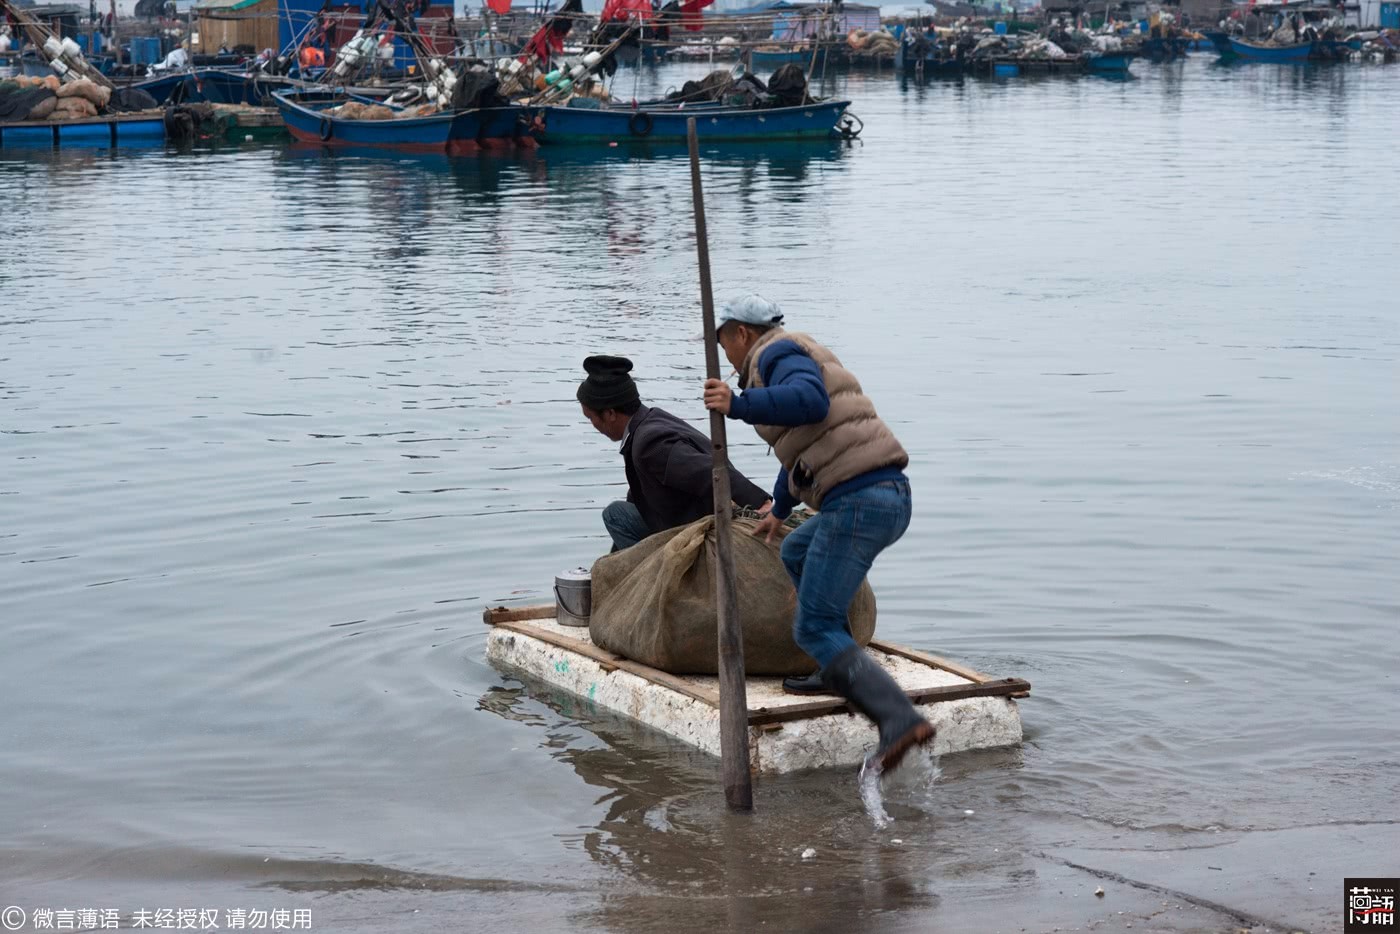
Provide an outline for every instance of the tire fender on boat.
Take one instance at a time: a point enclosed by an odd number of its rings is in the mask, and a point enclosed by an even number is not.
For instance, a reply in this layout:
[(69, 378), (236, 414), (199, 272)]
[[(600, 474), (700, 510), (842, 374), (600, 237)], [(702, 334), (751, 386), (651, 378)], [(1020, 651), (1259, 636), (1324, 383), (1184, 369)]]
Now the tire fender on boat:
[(629, 129), (632, 134), (636, 136), (643, 137), (649, 135), (653, 127), (653, 119), (650, 113), (639, 110), (633, 114), (629, 120)]
[(322, 116), (319, 125), (319, 136), (322, 141), (329, 141), (333, 133), (333, 125), (331, 119), (326, 116)]

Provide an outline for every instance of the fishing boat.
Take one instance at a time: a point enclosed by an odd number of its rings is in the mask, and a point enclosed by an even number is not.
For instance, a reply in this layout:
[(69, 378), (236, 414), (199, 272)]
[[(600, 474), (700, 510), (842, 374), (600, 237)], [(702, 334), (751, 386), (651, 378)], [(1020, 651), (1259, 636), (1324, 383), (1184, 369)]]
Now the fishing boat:
[(921, 73), (926, 76), (955, 77), (963, 75), (966, 70), (964, 61), (929, 46), (921, 55), (911, 48), (911, 44), (901, 41), (897, 44), (894, 56), (894, 66), (896, 70), (909, 74)]
[(205, 100), (192, 72), (184, 71), (142, 79), (125, 86), (148, 93), (159, 104), (193, 102)]
[(1311, 58), (1313, 42), (1306, 42), (1283, 46), (1263, 46), (1230, 36), (1229, 41), (1234, 55), (1243, 60), (1248, 61), (1270, 63), (1305, 63)]
[(106, 148), (163, 145), (166, 139), (164, 116), (161, 112), (115, 114), (81, 119), (53, 121), (21, 121), (0, 123), (0, 148), (39, 148), (44, 149), (77, 147)]
[[(1059, 58), (1039, 58), (1010, 55), (991, 56), (969, 60), (969, 70), (975, 73), (997, 77), (1014, 77), (1025, 74), (1054, 74), (1083, 73), (1091, 70), (1091, 53), (1083, 53)], [(1110, 59), (1110, 64), (1126, 67), (1126, 61)], [(1116, 58), (1124, 53), (1108, 53)]]
[(966, 61), (931, 54), (920, 59), (913, 56), (903, 57), (901, 61), (897, 56), (896, 68), (910, 75), (922, 74), (927, 77), (942, 77), (947, 78), (960, 77), (968, 71)]
[(217, 104), (244, 104), (254, 106), (274, 106), (272, 95), (278, 91), (311, 86), (307, 82), (284, 76), (269, 75), (264, 73), (222, 69), (204, 69), (195, 73), (195, 79), (204, 100)]
[(272, 75), (260, 72), (221, 68), (198, 68), (139, 80), (130, 86), (149, 93), (158, 103), (176, 103), (205, 102), (217, 104), (241, 104), (255, 106), (275, 106), (272, 96), (276, 91), (315, 88), (320, 84), (286, 76)]
[(852, 135), (841, 129), (842, 119), (849, 105), (849, 101), (823, 101), (796, 106), (765, 108), (733, 108), (718, 104), (663, 105), (655, 104), (642, 107), (604, 106), (600, 107), (548, 106), (527, 108), (533, 117), (534, 136), (541, 144), (550, 145), (637, 141), (676, 143), (686, 140), (687, 119), (695, 117), (699, 139), (707, 141), (740, 141), (837, 138)]
[(1211, 47), (1222, 56), (1234, 57), (1235, 53), (1230, 41), (1231, 37), (1226, 33), (1222, 31), (1208, 31), (1202, 34), (1206, 37), (1204, 41), (1209, 42)]
[(1194, 40), (1184, 37), (1148, 37), (1141, 40), (1138, 50), (1140, 54), (1153, 61), (1169, 61), (1184, 57), (1191, 46)]
[(296, 140), (327, 145), (351, 145), (396, 148), (414, 151), (447, 151), (456, 114), (448, 112), (419, 117), (376, 120), (350, 119), (328, 112), (347, 103), (382, 104), (383, 100), (337, 90), (276, 91), (273, 96), (289, 132)]
[(442, 112), (424, 116), (386, 119), (358, 119), (342, 117), (329, 111), (348, 102), (383, 104), (384, 98), (369, 97), (340, 90), (302, 90), (273, 93), (288, 131), (297, 141), (335, 146), (348, 146), (462, 154), (487, 149), (534, 145), (524, 109), (514, 106)]
[[(559, 625), (554, 604), (542, 606), (489, 608), (483, 618), (489, 627), (486, 658), (504, 672), (552, 691), (562, 691), (641, 723), (716, 757), (720, 756), (719, 693), (717, 677), (670, 674), (595, 646), (586, 627)], [(892, 676), (937, 731), (931, 750), (936, 755), (1019, 744), (1023, 735), (1017, 699), (1028, 696), (1032, 685), (1020, 678), (997, 678), (941, 657), (875, 639), (866, 650)], [(783, 693), (780, 678), (751, 676), (746, 679), (747, 725), (750, 769), (763, 775), (815, 768), (858, 766), (876, 741), (875, 728), (862, 717), (855, 716), (840, 696), (800, 696)]]
[(1129, 73), (1132, 60), (1136, 57), (1137, 53), (1130, 51), (1115, 51), (1113, 52), (1087, 53), (1087, 65), (1090, 72), (1108, 75), (1124, 75)]
[(1314, 61), (1349, 61), (1354, 53), (1359, 53), (1364, 44), (1360, 38), (1348, 39), (1323, 38), (1314, 41), (1310, 59)]
[(816, 50), (814, 64), (814, 51), (810, 48), (799, 48), (788, 49), (769, 49), (755, 48), (750, 53), (749, 67), (754, 70), (773, 70), (786, 64), (795, 64), (807, 69), (812, 67), (821, 68), (826, 62), (827, 49), (823, 48)]

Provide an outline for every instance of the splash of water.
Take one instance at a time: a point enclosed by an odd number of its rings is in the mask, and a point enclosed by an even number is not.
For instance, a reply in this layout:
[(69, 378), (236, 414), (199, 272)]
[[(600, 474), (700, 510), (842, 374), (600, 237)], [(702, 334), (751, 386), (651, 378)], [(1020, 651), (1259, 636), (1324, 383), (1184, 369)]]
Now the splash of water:
[(892, 821), (884, 808), (881, 782), (883, 770), (879, 760), (872, 755), (867, 757), (861, 767), (858, 780), (861, 800), (867, 812), (878, 830), (886, 829)]
[[(893, 821), (885, 809), (883, 801), (883, 769), (877, 758), (872, 754), (867, 756), (860, 770), (858, 782), (861, 800), (877, 830), (886, 830)], [(938, 757), (928, 746), (909, 751), (900, 770), (900, 774), (914, 777), (908, 784), (931, 794), (934, 785), (942, 774)]]

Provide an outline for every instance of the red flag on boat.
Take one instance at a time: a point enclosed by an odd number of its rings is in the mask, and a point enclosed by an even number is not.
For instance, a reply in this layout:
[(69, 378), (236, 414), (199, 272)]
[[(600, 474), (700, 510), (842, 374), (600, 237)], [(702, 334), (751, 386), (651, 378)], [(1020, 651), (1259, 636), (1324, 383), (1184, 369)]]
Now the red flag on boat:
[(684, 0), (680, 8), (684, 28), (690, 31), (701, 31), (703, 27), (703, 18), (700, 11), (704, 8), (710, 6), (715, 0)]
[(520, 57), (522, 63), (534, 55), (541, 63), (547, 63), (552, 54), (563, 52), (564, 38), (571, 30), (576, 17), (582, 15), (582, 0), (567, 0), (564, 4), (546, 21), (527, 43)]
[(650, 0), (607, 0), (600, 16), (600, 22), (605, 23), (613, 21), (625, 21), (634, 16), (643, 21), (649, 20), (653, 14)]
[(509, 12), (511, 7), (511, 0), (486, 0), (486, 7), (499, 15), (503, 15)]

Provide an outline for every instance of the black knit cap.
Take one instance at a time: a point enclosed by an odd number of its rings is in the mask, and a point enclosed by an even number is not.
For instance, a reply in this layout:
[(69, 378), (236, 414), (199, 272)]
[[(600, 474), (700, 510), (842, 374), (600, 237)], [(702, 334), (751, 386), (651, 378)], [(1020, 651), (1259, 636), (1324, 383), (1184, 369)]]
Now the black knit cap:
[(639, 392), (630, 374), (634, 364), (628, 358), (596, 354), (585, 359), (583, 366), (589, 375), (579, 386), (577, 392), (578, 401), (590, 409), (600, 412), (611, 409), (620, 409), (639, 400)]

